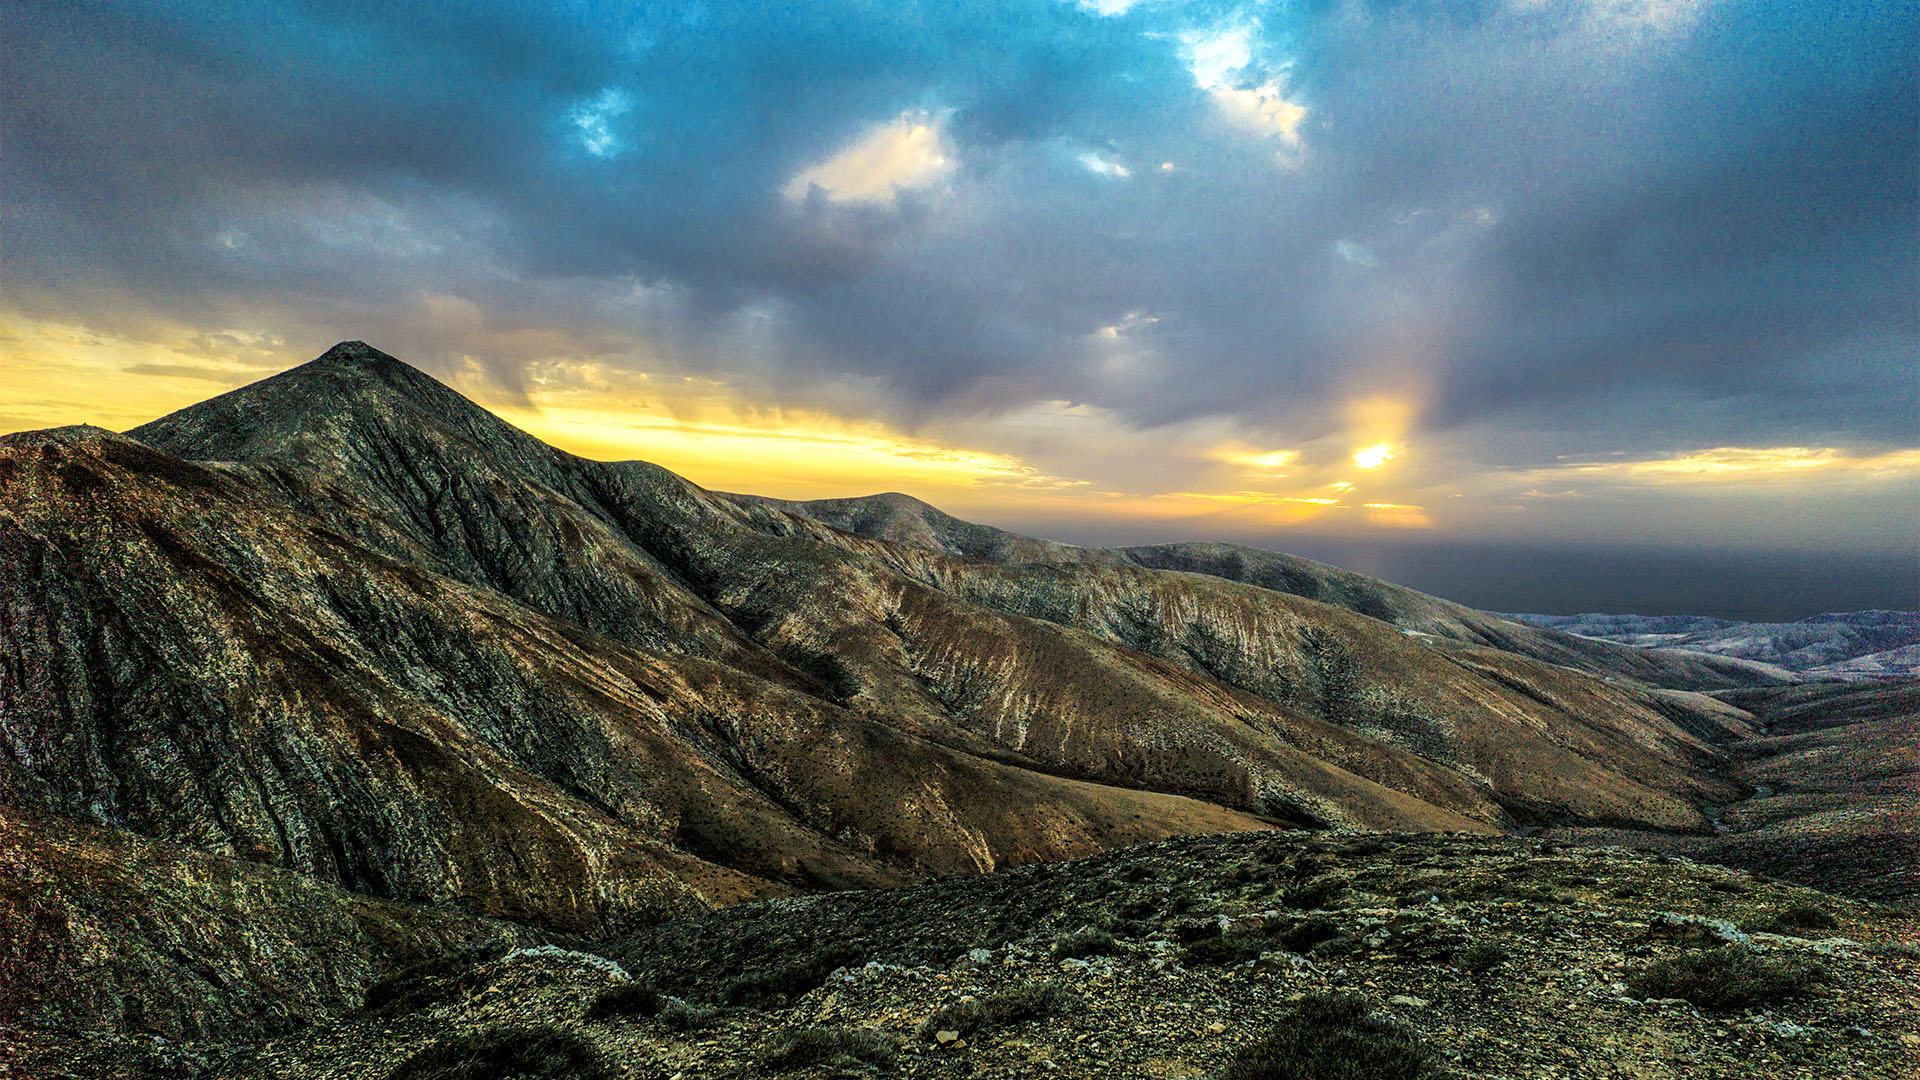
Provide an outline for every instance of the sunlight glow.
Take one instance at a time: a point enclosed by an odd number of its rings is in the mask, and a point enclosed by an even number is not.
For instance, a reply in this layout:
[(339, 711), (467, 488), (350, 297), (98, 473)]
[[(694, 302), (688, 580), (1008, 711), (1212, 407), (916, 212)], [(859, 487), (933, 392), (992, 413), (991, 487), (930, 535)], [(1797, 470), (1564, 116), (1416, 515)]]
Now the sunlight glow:
[(1832, 447), (1816, 448), (1792, 446), (1766, 448), (1720, 447), (1655, 459), (1571, 462), (1542, 472), (1560, 474), (1562, 480), (1569, 474), (1603, 478), (1633, 479), (1653, 483), (1685, 483), (1727, 481), (1781, 480), (1843, 473), (1920, 472), (1920, 449), (1900, 449), (1860, 457)]
[[(1273, 449), (1273, 433), (1246, 431), (1224, 421), (1200, 425), (1178, 439), (1163, 431), (1131, 432), (1121, 420), (1085, 403), (1050, 401), (1003, 415), (990, 424), (952, 423), (910, 430), (849, 404), (871, 399), (871, 388), (858, 384), (828, 388), (796, 403), (728, 378), (672, 374), (676, 360), (637, 352), (604, 361), (566, 358), (592, 354), (564, 335), (488, 337), (481, 308), (457, 296), (420, 297), (420, 323), (470, 342), (475, 354), (427, 368), (502, 418), (561, 448), (593, 459), (651, 461), (711, 488), (808, 499), (902, 489), (976, 521), (1045, 513), (1059, 520), (1164, 521), (1169, 535), (1229, 534), (1249, 529), (1380, 530), (1456, 528), (1491, 509), (1570, 508), (1625, 491), (1689, 491), (1712, 484), (1731, 490), (1902, 484), (1920, 477), (1920, 448), (1853, 450), (1830, 446), (1718, 447), (1636, 458), (1626, 453), (1567, 459), (1542, 468), (1484, 470), (1436, 461), (1437, 474), (1386, 468), (1405, 459), (1415, 409), (1403, 398), (1360, 398), (1351, 403), (1345, 425), (1294, 446)], [(0, 431), (88, 422), (118, 431), (308, 360), (313, 349), (239, 328), (211, 331), (161, 323), (127, 334), (0, 314), (0, 349), (7, 377), (0, 381)], [(515, 361), (523, 380), (508, 391), (478, 355), (496, 353), (557, 357)], [(1117, 346), (1157, 317), (1130, 311), (1093, 337)], [(1117, 448), (1132, 465), (1103, 471), (1105, 457), (1059, 450), (1091, 444)], [(1166, 449), (1184, 439), (1192, 452), (1170, 456)]]
[(1257, 88), (1220, 88), (1211, 91), (1216, 105), (1227, 119), (1236, 125), (1260, 135), (1277, 137), (1290, 144), (1299, 143), (1299, 127), (1308, 113), (1308, 108), (1288, 100), (1278, 85), (1270, 83)]
[(1399, 529), (1431, 529), (1436, 527), (1436, 523), (1421, 506), (1385, 502), (1363, 503), (1366, 523), (1372, 526)]
[(1378, 469), (1398, 456), (1394, 453), (1391, 444), (1379, 443), (1353, 452), (1352, 461), (1358, 468), (1370, 470)]
[(1282, 475), (1276, 471), (1285, 469), (1297, 463), (1300, 457), (1299, 451), (1290, 449), (1263, 451), (1252, 450), (1241, 447), (1232, 447), (1219, 450), (1214, 455), (1217, 460), (1236, 466)]
[(292, 353), (282, 340), (237, 329), (209, 332), (167, 326), (139, 340), (68, 324), (49, 322), (0, 313), (0, 355), (5, 378), (0, 378), (0, 432), (87, 423), (119, 432), (312, 358)]

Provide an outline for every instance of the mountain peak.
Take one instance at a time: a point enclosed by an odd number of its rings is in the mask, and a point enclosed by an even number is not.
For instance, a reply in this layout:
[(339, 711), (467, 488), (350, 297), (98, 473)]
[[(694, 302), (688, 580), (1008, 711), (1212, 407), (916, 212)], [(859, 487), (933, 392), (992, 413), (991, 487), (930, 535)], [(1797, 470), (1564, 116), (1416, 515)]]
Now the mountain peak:
[(409, 367), (404, 362), (360, 340), (346, 340), (336, 344), (310, 363), (333, 367), (385, 367), (392, 366)]
[(370, 422), (376, 431), (404, 413), (414, 421), (435, 422), (485, 441), (512, 429), (437, 379), (361, 340), (338, 342), (314, 360), (132, 429), (128, 435), (187, 459), (245, 461), (280, 452), (315, 434), (330, 442), (369, 435), (359, 425)]

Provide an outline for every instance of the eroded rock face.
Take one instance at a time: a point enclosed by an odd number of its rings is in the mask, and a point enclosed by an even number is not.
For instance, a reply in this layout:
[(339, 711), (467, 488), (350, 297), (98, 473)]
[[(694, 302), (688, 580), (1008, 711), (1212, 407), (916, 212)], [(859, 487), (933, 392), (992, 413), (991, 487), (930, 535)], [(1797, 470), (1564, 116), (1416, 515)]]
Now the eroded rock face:
[(305, 366), (118, 436), (92, 428), (23, 433), (0, 442), (0, 790), (14, 806), (289, 872), (361, 895), (575, 933), (605, 934), (748, 898), (968, 873), (1181, 835), (1293, 825), (1490, 832), (1519, 819), (1706, 831), (1698, 804), (1732, 797), (1704, 733), (1738, 720), (1627, 680), (1603, 681), (1468, 637), (1418, 636), (1357, 610), (1234, 580), (1152, 567), (1141, 552), (1089, 553), (887, 506), (828, 510), (709, 493), (652, 465), (584, 461), (543, 445), (391, 357), (352, 342)]
[(134, 1035), (197, 1042), (243, 1039), (317, 1021), (360, 1007), (366, 986), (392, 966), (444, 955), (476, 940), (537, 943), (541, 934), (515, 924), (378, 900), (317, 883), (311, 877), (53, 817), (0, 806), (0, 1005), (11, 1025)]

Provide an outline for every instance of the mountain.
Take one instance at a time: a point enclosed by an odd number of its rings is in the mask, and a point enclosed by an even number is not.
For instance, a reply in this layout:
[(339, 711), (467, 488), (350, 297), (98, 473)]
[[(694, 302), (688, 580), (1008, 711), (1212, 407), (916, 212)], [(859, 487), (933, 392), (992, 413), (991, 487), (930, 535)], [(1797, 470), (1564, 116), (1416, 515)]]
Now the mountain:
[(1796, 680), (1791, 670), (1748, 658), (1675, 650), (1647, 651), (1548, 623), (1530, 625), (1534, 617), (1489, 614), (1393, 584), (1297, 556), (1228, 543), (1196, 542), (1091, 550), (1029, 537), (956, 519), (908, 495), (889, 493), (859, 498), (793, 502), (750, 496), (728, 496), (745, 504), (774, 507), (805, 516), (856, 535), (999, 564), (1133, 566), (1216, 577), (1337, 606), (1396, 626), (1411, 635), (1501, 650), (1602, 676), (1628, 678), (1667, 689), (1716, 690)]
[(1920, 675), (1920, 612), (1876, 610), (1818, 615), (1792, 623), (1754, 623), (1699, 617), (1584, 614), (1567, 616), (1509, 615), (1513, 621), (1644, 649), (1649, 656), (1704, 654), (1745, 660), (1783, 669), (1814, 680), (1847, 680)]
[(1748, 788), (1748, 796), (1715, 811), (1715, 830), (1708, 836), (1572, 825), (1547, 829), (1543, 835), (1559, 839), (1651, 848), (1815, 884), (1833, 891), (1895, 903), (1909, 903), (1920, 894), (1920, 734), (1920, 681), (1908, 678), (1750, 688), (1721, 695), (1724, 705), (1752, 725), (1753, 735), (1728, 742), (1728, 775)]
[(352, 341), (305, 365), (126, 432), (71, 427), (0, 437), (0, 796), (10, 826), (0, 913), (22, 942), (6, 960), (8, 1011), (38, 1025), (195, 1038), (335, 1017), (395, 966), (477, 933), (533, 942), (612, 940), (743, 901), (970, 875), (1191, 835), (1285, 829), (1481, 833), (1554, 828), (1702, 837), (1751, 787), (1729, 774), (1729, 741), (1759, 734), (1755, 715), (1699, 691), (1778, 686), (1785, 673), (1741, 659), (1662, 654), (1519, 625), (1305, 560), (1207, 544), (1091, 552), (966, 524), (900, 496), (799, 504), (708, 492), (652, 464), (590, 462), (543, 444), (393, 357)]

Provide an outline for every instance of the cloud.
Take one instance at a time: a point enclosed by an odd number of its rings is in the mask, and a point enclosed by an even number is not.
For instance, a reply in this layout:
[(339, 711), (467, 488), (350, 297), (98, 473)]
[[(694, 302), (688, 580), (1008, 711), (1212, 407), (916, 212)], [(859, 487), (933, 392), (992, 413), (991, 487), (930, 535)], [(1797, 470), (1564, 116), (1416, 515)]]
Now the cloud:
[(1080, 164), (1090, 172), (1111, 179), (1126, 179), (1132, 176), (1132, 170), (1117, 159), (1094, 151), (1086, 151), (1077, 156)]
[(595, 157), (606, 158), (617, 156), (625, 145), (613, 129), (613, 123), (633, 109), (632, 97), (618, 87), (606, 87), (591, 98), (577, 105), (569, 111), (568, 118), (577, 130), (577, 135), (583, 148)]
[(1350, 240), (1342, 239), (1335, 242), (1333, 246), (1335, 254), (1345, 261), (1357, 266), (1369, 269), (1378, 266), (1378, 258), (1370, 249), (1363, 245)]
[(1720, 447), (1665, 457), (1606, 461), (1569, 462), (1541, 472), (1568, 477), (1669, 484), (1776, 482), (1806, 479), (1831, 482), (1835, 474), (1920, 474), (1920, 449), (1897, 449), (1876, 453), (1855, 454), (1833, 447), (1816, 448), (1791, 446), (1766, 448)]
[(789, 200), (802, 201), (817, 187), (830, 202), (892, 204), (899, 192), (932, 186), (951, 174), (957, 165), (934, 117), (924, 112), (904, 113), (889, 122), (876, 126), (833, 156), (796, 174), (781, 190)]
[(1084, 10), (1108, 17), (1115, 17), (1124, 15), (1134, 7), (1151, 0), (1073, 0), (1077, 5)]
[(1378, 443), (1354, 451), (1350, 458), (1356, 467), (1367, 470), (1373, 470), (1381, 468), (1389, 461), (1393, 460), (1398, 456), (1390, 443)]
[[(1311, 525), (1367, 528), (1365, 503), (1421, 508), (1442, 529), (1521, 528), (1503, 506), (1603, 499), (1522, 500), (1519, 492), (1606, 488), (1713, 494), (1698, 528), (1736, 527), (1763, 485), (1802, 477), (1906, 476), (1842, 464), (1751, 468), (1697, 447), (1836, 449), (1836, 461), (1867, 462), (1912, 444), (1920, 313), (1911, 301), (1920, 245), (1920, 30), (1911, 2), (1860, 4), (1842, 19), (1816, 5), (1675, 0), (1499, 0), (1440, 6), (1366, 3), (299, 4), (266, 0), (244, 8), (22, 0), (0, 34), (0, 318), (63, 329), (29, 355), (30, 379), (11, 353), (0, 411), (8, 423), (53, 422), (99, 371), (127, 380), (98, 411), (114, 417), (245, 375), (264, 354), (292, 363), (342, 338), (364, 337), (437, 373), (481, 380), (519, 408), (541, 400), (537, 376), (557, 365), (722, 383), (751, 416), (803, 416), (965, 452), (1004, 454), (1035, 474), (1114, 493), (1111, 513), (1248, 513), (1214, 497), (1154, 502), (1170, 492), (1259, 493), (1264, 500), (1335, 498), (1354, 511), (1323, 510)], [(1602, 512), (1532, 505), (1526, 529), (1569, 533), (1636, 521), (1612, 502)], [(1854, 537), (1884, 542), (1905, 527), (1884, 505)], [(1647, 503), (1639, 524), (1689, 535), (1690, 520)], [(1388, 444), (1390, 467), (1356, 471), (1355, 448)], [(1091, 494), (1048, 495), (1061, 517), (1090, 512)], [(1397, 409), (1360, 416), (1354, 402), (1388, 400)], [(185, 341), (226, 343), (184, 360)]]
[(1276, 137), (1289, 144), (1297, 144), (1300, 140), (1299, 127), (1309, 111), (1304, 107), (1288, 100), (1277, 85), (1268, 84), (1257, 88), (1215, 88), (1211, 92), (1222, 113), (1234, 124), (1260, 135)]

